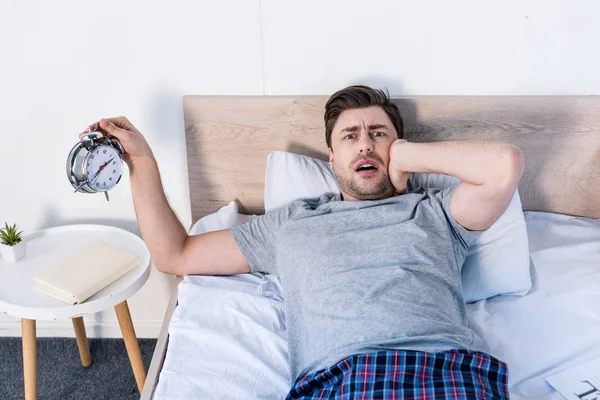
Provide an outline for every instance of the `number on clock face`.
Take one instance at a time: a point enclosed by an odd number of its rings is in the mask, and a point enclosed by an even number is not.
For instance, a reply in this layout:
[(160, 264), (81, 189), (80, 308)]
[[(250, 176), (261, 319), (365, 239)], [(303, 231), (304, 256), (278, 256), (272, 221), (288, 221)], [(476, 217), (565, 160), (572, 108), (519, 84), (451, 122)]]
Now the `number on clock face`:
[(90, 183), (96, 190), (103, 191), (109, 190), (116, 184), (120, 177), (122, 172), (122, 164), (117, 152), (113, 147), (102, 145), (97, 148), (87, 159), (86, 163), (87, 175)]

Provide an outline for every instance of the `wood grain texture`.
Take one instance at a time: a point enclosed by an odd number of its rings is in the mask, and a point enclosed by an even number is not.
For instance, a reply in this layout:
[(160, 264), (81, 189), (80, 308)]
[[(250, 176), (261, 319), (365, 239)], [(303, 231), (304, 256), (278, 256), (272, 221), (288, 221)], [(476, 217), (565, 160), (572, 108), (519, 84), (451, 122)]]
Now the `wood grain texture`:
[(89, 367), (91, 364), (91, 359), (87, 337), (83, 317), (76, 317), (71, 319), (72, 321), (76, 337), (77, 344), (80, 355), (80, 357), (83, 367)]
[(127, 301), (123, 301), (114, 307), (120, 327), (126, 348), (130, 361), (136, 382), (138, 387), (139, 393), (143, 392), (146, 377), (146, 373), (135, 331), (132, 321)]
[(36, 342), (36, 320), (22, 319), (22, 340), (23, 362), (25, 400), (33, 400), (37, 399), (37, 365)]
[[(519, 188), (524, 210), (543, 211), (600, 219), (600, 96), (458, 96), (425, 96), (394, 99), (404, 118), (406, 137), (409, 141), (426, 142), (463, 139), (505, 142), (519, 146), (525, 155), (526, 169)], [(183, 100), (192, 216), (193, 222), (236, 199), (243, 213), (263, 213), (265, 165), (268, 154), (275, 150), (289, 151), (327, 160), (327, 148), (325, 143), (323, 113), (328, 96), (297, 97), (247, 96), (215, 97), (209, 96), (185, 96)]]

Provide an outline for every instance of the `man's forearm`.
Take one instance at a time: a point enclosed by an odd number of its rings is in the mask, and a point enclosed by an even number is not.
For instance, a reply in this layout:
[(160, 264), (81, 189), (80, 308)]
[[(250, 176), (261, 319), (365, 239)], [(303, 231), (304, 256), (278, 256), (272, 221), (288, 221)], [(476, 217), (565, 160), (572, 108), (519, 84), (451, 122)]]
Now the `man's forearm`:
[(484, 141), (457, 140), (431, 143), (417, 143), (409, 142), (395, 148), (396, 153), (391, 156), (396, 167), (403, 171), (410, 172), (418, 172), (441, 173), (457, 177), (463, 181), (478, 185), (483, 185), (489, 183), (496, 185), (514, 185), (520, 178), (522, 171), (522, 155), (518, 147), (507, 144)]
[(130, 169), (130, 178), (135, 210), (138, 222), (142, 236), (151, 254), (153, 260), (158, 269), (165, 272), (173, 271), (174, 265), (182, 254), (185, 242), (188, 236), (184, 228), (172, 210), (166, 198), (162, 185), (156, 160), (152, 157), (144, 157), (132, 161)]

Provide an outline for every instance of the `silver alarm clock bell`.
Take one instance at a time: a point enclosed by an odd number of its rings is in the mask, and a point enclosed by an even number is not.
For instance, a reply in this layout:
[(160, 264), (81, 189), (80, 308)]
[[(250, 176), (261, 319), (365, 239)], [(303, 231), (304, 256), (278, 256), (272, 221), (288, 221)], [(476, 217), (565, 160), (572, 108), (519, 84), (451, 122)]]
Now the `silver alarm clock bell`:
[(90, 126), (87, 133), (81, 136), (80, 141), (71, 150), (67, 158), (66, 167), (67, 176), (72, 185), (75, 189), (75, 192), (92, 193), (104, 192), (107, 200), (109, 200), (108, 191), (112, 189), (120, 181), (123, 170), (123, 163), (122, 156), (124, 150), (117, 138), (110, 136), (105, 136), (100, 132), (96, 131), (97, 124), (93, 130)]

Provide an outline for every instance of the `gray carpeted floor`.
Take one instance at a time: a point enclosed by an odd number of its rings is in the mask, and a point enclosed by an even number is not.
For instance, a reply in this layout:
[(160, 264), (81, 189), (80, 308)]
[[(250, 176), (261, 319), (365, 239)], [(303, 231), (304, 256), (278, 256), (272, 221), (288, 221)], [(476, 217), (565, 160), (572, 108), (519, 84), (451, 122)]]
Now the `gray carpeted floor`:
[[(92, 365), (86, 368), (81, 365), (78, 349), (74, 338), (37, 338), (37, 391), (39, 400), (54, 399), (66, 400), (83, 399), (102, 400), (139, 399), (140, 395), (138, 391), (124, 343), (122, 339), (88, 339), (92, 361)], [(22, 360), (22, 345), (21, 338), (0, 338), (0, 400), (24, 399)], [(156, 339), (138, 339), (144, 363), (147, 372), (156, 343)]]

